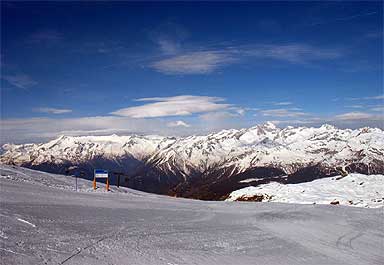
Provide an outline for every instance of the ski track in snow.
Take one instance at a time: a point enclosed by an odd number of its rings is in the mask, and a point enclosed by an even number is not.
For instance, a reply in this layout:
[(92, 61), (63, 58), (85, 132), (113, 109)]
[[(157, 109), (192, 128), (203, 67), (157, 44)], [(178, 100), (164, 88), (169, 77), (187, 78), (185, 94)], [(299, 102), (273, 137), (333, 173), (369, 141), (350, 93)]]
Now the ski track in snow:
[(29, 225), (33, 227), (37, 227), (35, 225), (25, 220), (20, 218), (16, 218), (17, 220), (24, 223)]
[(124, 188), (112, 187), (112, 192), (104, 192), (102, 183), (99, 190), (94, 193), (91, 189), (92, 182), (79, 179), (80, 192), (75, 192), (73, 178), (14, 167), (0, 165), (0, 219), (1, 227), (0, 246), (1, 264), (86, 264), (136, 264), (140, 265), (201, 264), (264, 264), (268, 265), (287, 264), (339, 265), (344, 264), (381, 264), (384, 259), (384, 246), (383, 208), (373, 209), (326, 205), (307, 205), (272, 203), (222, 202), (208, 202), (155, 195)]

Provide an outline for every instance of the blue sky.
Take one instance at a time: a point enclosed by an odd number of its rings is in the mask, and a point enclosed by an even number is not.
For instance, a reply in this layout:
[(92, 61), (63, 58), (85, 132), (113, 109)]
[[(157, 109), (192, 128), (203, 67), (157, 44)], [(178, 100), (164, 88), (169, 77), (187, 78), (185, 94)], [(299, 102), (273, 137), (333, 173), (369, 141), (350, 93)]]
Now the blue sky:
[(127, 134), (131, 133), (173, 135), (201, 134), (226, 128), (248, 127), (271, 120), (280, 126), (292, 125), (311, 126), (328, 123), (341, 127), (383, 126), (383, 8), (381, 2), (340, 2), (319, 2), (189, 3), (147, 3), (109, 2), (33, 3), (1, 2), (1, 118), (2, 142), (22, 142), (37, 141), (63, 134), (75, 135), (88, 134)]

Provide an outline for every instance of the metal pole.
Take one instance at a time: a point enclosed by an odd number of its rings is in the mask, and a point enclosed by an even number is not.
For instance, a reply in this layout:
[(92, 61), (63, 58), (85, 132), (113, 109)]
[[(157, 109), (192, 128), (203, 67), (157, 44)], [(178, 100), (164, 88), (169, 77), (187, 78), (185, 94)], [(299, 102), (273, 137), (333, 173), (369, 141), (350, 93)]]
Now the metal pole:
[(76, 175), (76, 193), (77, 191), (77, 173)]

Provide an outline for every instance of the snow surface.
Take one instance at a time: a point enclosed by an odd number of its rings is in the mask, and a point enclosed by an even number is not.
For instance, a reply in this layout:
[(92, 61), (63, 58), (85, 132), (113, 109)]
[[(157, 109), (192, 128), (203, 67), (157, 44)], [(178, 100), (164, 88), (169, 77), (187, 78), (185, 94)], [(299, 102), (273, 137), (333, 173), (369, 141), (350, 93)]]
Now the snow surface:
[(264, 195), (263, 201), (282, 202), (289, 203), (318, 204), (329, 204), (336, 201), (343, 205), (348, 205), (362, 207), (384, 207), (384, 175), (366, 175), (354, 173), (344, 177), (340, 176), (319, 179), (309, 182), (294, 184), (283, 184), (275, 182), (259, 185), (257, 188), (252, 186), (233, 191), (227, 199), (229, 201), (234, 201), (252, 197), (256, 195)]
[(104, 192), (104, 184), (97, 184), (101, 187), (94, 193), (90, 188), (93, 183), (79, 178), (80, 192), (74, 192), (74, 179), (70, 177), (45, 173), (22, 168), (0, 165), (0, 221), (1, 225), (0, 238), (0, 245), (1, 264), (7, 265), (18, 264), (133, 264), (137, 265), (214, 264), (267, 264), (344, 265), (357, 264), (381, 264), (384, 259), (384, 246), (383, 208), (373, 209), (327, 205), (306, 205), (271, 203), (210, 202), (168, 197), (136, 191), (126, 188), (112, 187), (112, 192)]

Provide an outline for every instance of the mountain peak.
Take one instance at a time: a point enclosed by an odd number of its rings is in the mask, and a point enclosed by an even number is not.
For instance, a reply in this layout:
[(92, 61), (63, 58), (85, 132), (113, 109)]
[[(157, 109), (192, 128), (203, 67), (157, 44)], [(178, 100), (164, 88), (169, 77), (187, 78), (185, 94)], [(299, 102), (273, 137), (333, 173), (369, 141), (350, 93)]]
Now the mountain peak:
[(263, 127), (268, 129), (273, 130), (277, 129), (277, 127), (273, 122), (269, 121), (267, 121), (264, 125), (263, 123)]
[(321, 129), (332, 130), (336, 129), (336, 127), (332, 125), (328, 124), (324, 124), (319, 128)]

